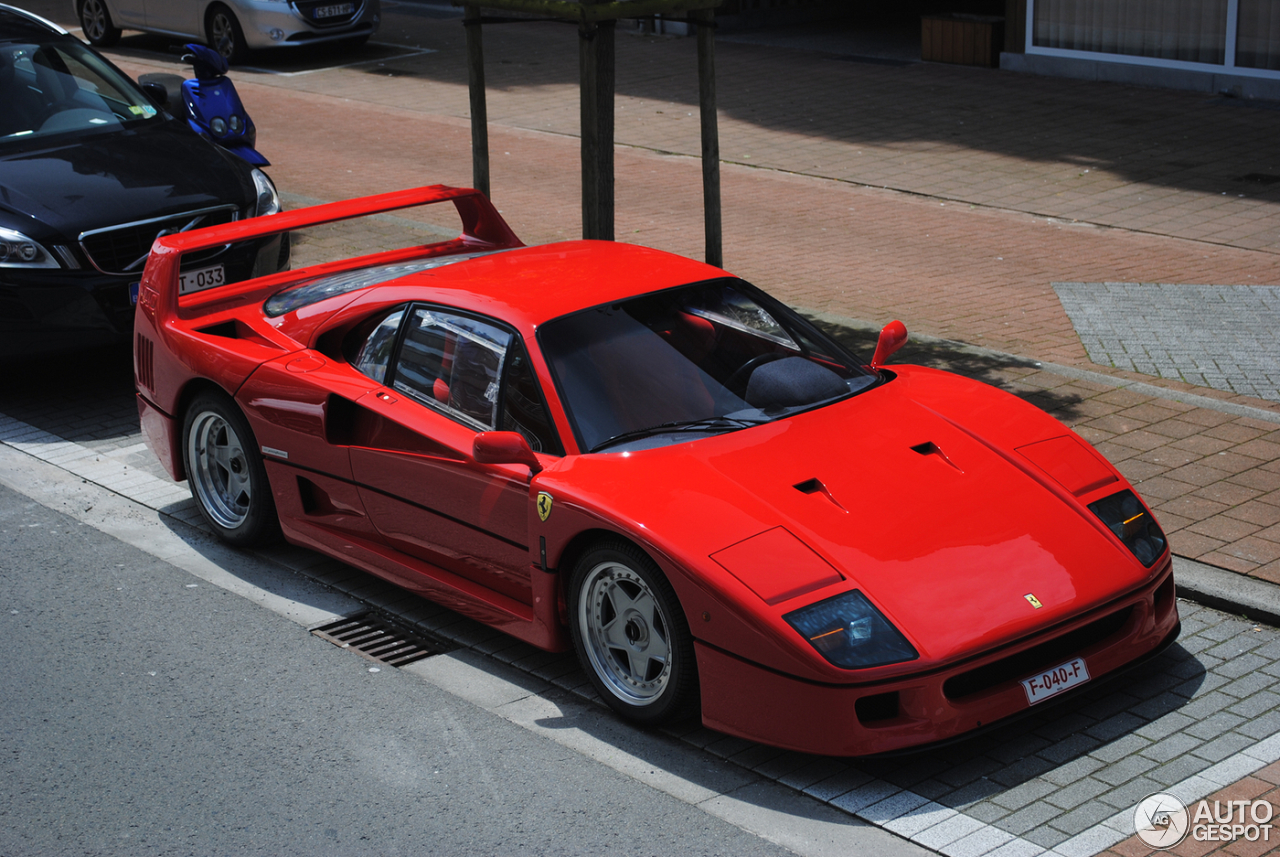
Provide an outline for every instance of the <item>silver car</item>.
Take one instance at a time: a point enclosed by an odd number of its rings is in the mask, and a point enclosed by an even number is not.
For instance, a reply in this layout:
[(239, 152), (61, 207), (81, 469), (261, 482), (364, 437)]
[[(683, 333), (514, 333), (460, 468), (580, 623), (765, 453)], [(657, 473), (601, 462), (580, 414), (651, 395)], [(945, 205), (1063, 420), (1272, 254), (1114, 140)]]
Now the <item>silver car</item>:
[(297, 46), (321, 42), (341, 41), (354, 45), (364, 43), (377, 29), (380, 22), (380, 0), (71, 0), (86, 39), (95, 46), (109, 46), (119, 39), (122, 29), (133, 29), (205, 42), (232, 62), (243, 59), (249, 49)]

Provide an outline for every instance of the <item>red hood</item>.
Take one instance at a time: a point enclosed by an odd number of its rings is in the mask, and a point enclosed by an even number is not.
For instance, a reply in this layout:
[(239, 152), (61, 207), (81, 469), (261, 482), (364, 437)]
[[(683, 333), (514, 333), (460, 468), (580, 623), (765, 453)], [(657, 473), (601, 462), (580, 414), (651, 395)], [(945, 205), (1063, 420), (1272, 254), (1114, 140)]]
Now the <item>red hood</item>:
[[(694, 442), (629, 454), (582, 456), (570, 465), (579, 491), (587, 483), (599, 491), (591, 503), (662, 537), (658, 545), (679, 561), (705, 570), (709, 555), (777, 526), (785, 527), (866, 594), (912, 642), (925, 660), (947, 660), (1012, 639), (1110, 600), (1144, 581), (1150, 574), (1083, 508), (1016, 452), (997, 452), (1013, 426), (1019, 445), (1067, 433), (1054, 419), (996, 390), (957, 378), (930, 374), (914, 380), (900, 378), (848, 401), (780, 422)], [(953, 394), (962, 386), (966, 411), (977, 415), (964, 431), (934, 408), (963, 401)], [(843, 583), (778, 603), (773, 609), (782, 614), (850, 586)], [(789, 567), (756, 569), (757, 578), (789, 574)], [(712, 584), (740, 590), (745, 588), (727, 574)], [(1037, 610), (1025, 597), (1032, 593), (1044, 606)], [(975, 431), (974, 423), (990, 425), (991, 432)], [(1122, 479), (1104, 494), (1127, 487)]]

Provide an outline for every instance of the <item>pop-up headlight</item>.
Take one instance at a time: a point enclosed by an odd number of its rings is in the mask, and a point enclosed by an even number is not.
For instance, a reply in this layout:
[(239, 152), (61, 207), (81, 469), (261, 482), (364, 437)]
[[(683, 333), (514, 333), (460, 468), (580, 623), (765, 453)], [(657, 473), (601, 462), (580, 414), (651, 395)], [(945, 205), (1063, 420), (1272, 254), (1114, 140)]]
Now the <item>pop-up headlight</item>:
[(811, 643), (829, 662), (846, 669), (866, 668), (916, 659), (919, 655), (902, 634), (856, 589), (834, 596), (785, 615), (786, 621)]
[(1148, 567), (1152, 566), (1165, 550), (1166, 538), (1156, 520), (1131, 490), (1125, 490), (1090, 504), (1089, 508), (1130, 550), (1138, 560)]

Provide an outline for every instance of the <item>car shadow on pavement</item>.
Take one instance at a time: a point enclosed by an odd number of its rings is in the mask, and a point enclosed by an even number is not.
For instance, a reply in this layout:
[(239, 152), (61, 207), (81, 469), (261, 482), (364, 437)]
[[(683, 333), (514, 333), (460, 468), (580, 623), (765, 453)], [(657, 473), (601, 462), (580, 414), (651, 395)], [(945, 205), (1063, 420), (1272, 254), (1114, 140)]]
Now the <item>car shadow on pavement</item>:
[(1192, 653), (1175, 644), (1160, 655), (1138, 667), (1110, 676), (1087, 690), (1014, 719), (1002, 721), (992, 729), (955, 743), (918, 752), (858, 761), (859, 769), (904, 788), (921, 788), (925, 780), (936, 780), (923, 786), (926, 796), (955, 809), (1006, 791), (1091, 753), (1105, 755), (1107, 746), (1188, 704), (1206, 679), (1207, 671)]
[[(952, 372), (1005, 390), (1041, 408), (1068, 425), (1078, 413), (1077, 406), (1084, 400), (1082, 396), (1050, 389), (1031, 388), (1015, 383), (1020, 377), (1042, 371), (1042, 366), (1031, 360), (968, 347), (964, 344), (935, 339), (922, 340), (910, 337), (904, 347), (893, 355), (886, 367), (891, 370), (894, 364), (912, 364)], [(880, 328), (860, 324), (851, 320), (837, 321), (831, 318), (806, 314), (807, 318), (820, 329), (864, 360), (869, 360), (875, 349)]]
[(141, 440), (134, 386), (131, 345), (123, 343), (77, 351), (0, 361), (0, 371), (5, 381), (0, 388), (0, 412), (66, 440), (96, 448), (128, 445)]
[[(261, 49), (252, 51), (246, 59), (231, 67), (230, 76), (234, 79), (239, 71), (288, 76), (312, 73), (332, 68), (382, 63), (430, 52), (414, 47), (372, 42), (356, 47), (347, 46), (340, 43), (321, 43), (292, 48)], [(154, 34), (131, 32), (110, 48), (110, 53), (130, 59), (149, 61), (161, 60), (178, 63), (187, 43), (203, 43), (198, 39), (170, 38)], [(189, 76), (189, 69), (179, 69), (184, 77)]]
[[(331, 564), (330, 560), (316, 553), (281, 542), (259, 551), (243, 551), (222, 542), (202, 523), (192, 524), (182, 518), (200, 521), (192, 500), (161, 509), (157, 520), (179, 541), (209, 563), (226, 576), (219, 579), (206, 577), (210, 582), (262, 603), (264, 596), (272, 596), (329, 614), (346, 615), (359, 612), (360, 608), (350, 595), (307, 573), (308, 568)], [(243, 582), (248, 587), (241, 589), (230, 578)], [(266, 562), (250, 560), (255, 555)], [(299, 611), (291, 608), (290, 613), (296, 615)], [(351, 569), (354, 575), (365, 574)]]

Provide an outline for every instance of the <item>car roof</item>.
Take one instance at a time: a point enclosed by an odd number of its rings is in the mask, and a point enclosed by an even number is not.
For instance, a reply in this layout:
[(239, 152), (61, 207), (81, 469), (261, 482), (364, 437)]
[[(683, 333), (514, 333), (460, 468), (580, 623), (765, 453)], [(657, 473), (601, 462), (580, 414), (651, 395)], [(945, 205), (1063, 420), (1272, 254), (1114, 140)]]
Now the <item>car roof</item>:
[(491, 253), (461, 262), (411, 274), (373, 289), (363, 304), (420, 300), (441, 303), (499, 318), (531, 329), (546, 321), (590, 307), (688, 283), (727, 276), (722, 269), (659, 250), (616, 242), (583, 240), (519, 248)]
[(46, 39), (51, 35), (68, 36), (68, 32), (59, 26), (41, 17), (9, 5), (0, 4), (0, 41), (25, 41)]

